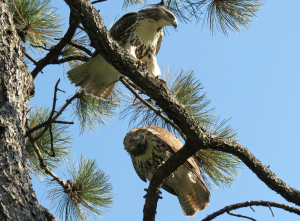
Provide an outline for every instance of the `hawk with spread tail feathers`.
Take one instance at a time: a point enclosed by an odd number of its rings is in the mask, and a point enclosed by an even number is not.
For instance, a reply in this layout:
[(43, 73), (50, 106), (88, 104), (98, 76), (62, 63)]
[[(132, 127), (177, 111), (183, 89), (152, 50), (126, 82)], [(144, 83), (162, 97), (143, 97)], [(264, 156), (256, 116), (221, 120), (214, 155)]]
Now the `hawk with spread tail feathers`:
[[(145, 126), (143, 127), (133, 129), (125, 136), (124, 141), (125, 150), (129, 153), (135, 170), (140, 178), (144, 181), (151, 180), (159, 167), (161, 165), (168, 160), (171, 156), (182, 148), (183, 144), (174, 136), (169, 131), (157, 126)], [(165, 180), (161, 187), (170, 193), (177, 196), (185, 216), (194, 216), (198, 210), (203, 211), (210, 202), (209, 198), (210, 194), (201, 178), (199, 168), (193, 158), (191, 157)]]
[[(156, 76), (161, 74), (159, 67), (156, 60), (156, 56), (160, 48), (163, 36), (163, 27), (168, 26), (173, 26), (176, 28), (178, 24), (175, 15), (170, 11), (163, 7), (146, 8), (138, 12), (133, 12), (126, 14), (117, 21), (112, 27), (109, 32), (113, 38), (137, 60), (142, 65), (146, 67), (149, 72)], [(68, 77), (76, 86), (80, 86), (86, 93), (106, 100), (111, 93), (116, 82), (122, 75), (102, 57), (103, 56), (99, 54), (87, 62), (71, 70), (67, 73)]]

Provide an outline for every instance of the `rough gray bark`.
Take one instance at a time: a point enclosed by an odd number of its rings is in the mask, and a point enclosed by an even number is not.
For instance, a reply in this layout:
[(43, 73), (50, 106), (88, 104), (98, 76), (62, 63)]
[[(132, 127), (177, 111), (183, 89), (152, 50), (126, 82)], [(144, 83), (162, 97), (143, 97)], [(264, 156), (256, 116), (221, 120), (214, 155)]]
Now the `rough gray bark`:
[(20, 44), (20, 39), (13, 23), (13, 18), (9, 8), (9, 0), (0, 0), (0, 169), (0, 220), (47, 220), (37, 201), (36, 196), (32, 188), (26, 165), (24, 136), (26, 132), (25, 129), (25, 124), (27, 117), (28, 103), (33, 86), (32, 77), (23, 60), (22, 48)]
[(77, 16), (87, 32), (91, 40), (93, 45), (100, 54), (117, 70), (126, 76), (145, 91), (177, 125), (186, 136), (187, 141), (183, 148), (171, 157), (164, 165), (160, 167), (150, 183), (144, 209), (144, 220), (155, 220), (156, 205), (158, 198), (158, 191), (161, 184), (164, 179), (187, 159), (200, 149), (205, 149), (209, 148), (231, 153), (238, 157), (267, 185), (287, 200), (300, 206), (300, 192), (290, 187), (281, 180), (263, 164), (251, 154), (249, 150), (238, 143), (216, 137), (206, 133), (196, 120), (189, 113), (185, 108), (165, 86), (165, 85), (145, 71), (139, 66), (138, 62), (122, 48), (113, 39), (107, 31), (103, 22), (97, 11), (88, 1), (82, 0), (65, 0), (70, 7)]

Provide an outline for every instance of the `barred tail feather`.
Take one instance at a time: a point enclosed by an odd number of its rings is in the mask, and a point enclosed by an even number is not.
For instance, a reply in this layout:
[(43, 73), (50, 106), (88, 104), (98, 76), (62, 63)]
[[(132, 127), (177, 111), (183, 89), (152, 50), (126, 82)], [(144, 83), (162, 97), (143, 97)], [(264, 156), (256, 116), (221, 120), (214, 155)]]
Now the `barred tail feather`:
[(185, 216), (195, 216), (198, 210), (203, 211), (210, 202), (210, 194), (202, 180), (201, 180), (191, 171), (184, 165), (180, 166), (174, 173), (174, 177), (166, 179), (166, 184), (174, 189), (179, 201)]
[(204, 185), (204, 184), (197, 180), (196, 183), (192, 184), (192, 188), (190, 188), (191, 186), (187, 184), (186, 188), (183, 188), (183, 190), (177, 191), (175, 190), (179, 200), (180, 204), (185, 215), (186, 216), (195, 216), (198, 210), (203, 211), (209, 203), (210, 202), (209, 197), (209, 192)]
[(185, 216), (195, 216), (198, 210), (193, 200), (188, 194), (184, 193), (177, 195), (182, 209)]

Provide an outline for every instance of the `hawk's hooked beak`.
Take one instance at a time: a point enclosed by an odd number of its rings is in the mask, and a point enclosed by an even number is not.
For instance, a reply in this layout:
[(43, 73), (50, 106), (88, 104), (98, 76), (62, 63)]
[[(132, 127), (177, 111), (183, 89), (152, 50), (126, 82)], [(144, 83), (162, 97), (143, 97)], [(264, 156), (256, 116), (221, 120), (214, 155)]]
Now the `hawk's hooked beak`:
[(173, 27), (176, 28), (177, 28), (178, 24), (177, 21), (174, 21), (173, 23)]

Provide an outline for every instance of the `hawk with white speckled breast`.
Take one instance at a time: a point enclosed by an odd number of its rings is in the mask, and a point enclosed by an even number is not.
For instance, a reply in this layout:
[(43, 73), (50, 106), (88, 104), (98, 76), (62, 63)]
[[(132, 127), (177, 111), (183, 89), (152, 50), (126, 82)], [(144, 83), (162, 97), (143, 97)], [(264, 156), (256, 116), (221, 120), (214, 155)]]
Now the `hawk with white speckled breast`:
[[(151, 180), (159, 167), (161, 165), (168, 160), (171, 156), (182, 148), (183, 144), (173, 135), (169, 131), (157, 126), (145, 126), (143, 127), (133, 129), (125, 136), (124, 141), (125, 150), (129, 153), (135, 170), (139, 177), (144, 181)], [(198, 210), (203, 211), (210, 202), (210, 194), (201, 177), (199, 168), (193, 158), (191, 157), (167, 178), (163, 184), (162, 188), (172, 194), (177, 196), (185, 216), (194, 216)]]

